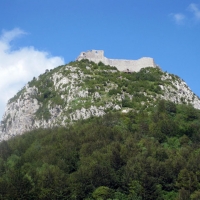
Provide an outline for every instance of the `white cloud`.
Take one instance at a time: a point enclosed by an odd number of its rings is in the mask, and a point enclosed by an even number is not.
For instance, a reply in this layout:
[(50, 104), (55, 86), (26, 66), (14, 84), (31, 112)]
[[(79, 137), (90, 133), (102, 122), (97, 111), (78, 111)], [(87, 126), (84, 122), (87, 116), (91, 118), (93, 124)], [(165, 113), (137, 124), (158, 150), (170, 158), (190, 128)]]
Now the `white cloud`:
[(193, 3), (191, 3), (188, 8), (194, 15), (195, 17), (195, 19), (200, 20), (200, 11), (197, 5)]
[(45, 52), (37, 50), (33, 46), (27, 47), (23, 47), (17, 50), (12, 50), (10, 43), (12, 41), (18, 37), (27, 33), (20, 29), (14, 29), (10, 31), (3, 31), (0, 37), (0, 120), (5, 108), (7, 101), (17, 93), (28, 81), (32, 80), (33, 77), (45, 72), (46, 69), (51, 69), (57, 66), (64, 64), (63, 58), (59, 57), (54, 57)]
[(27, 33), (22, 30), (18, 28), (16, 28), (10, 31), (6, 31), (4, 30), (3, 29), (2, 34), (0, 38), (0, 41), (5, 43), (9, 43), (10, 42), (17, 37), (21, 36), (22, 35)]
[[(199, 9), (197, 4), (192, 3), (187, 7), (186, 11), (188, 12), (180, 13), (172, 13), (168, 16), (171, 16), (176, 23), (177, 24), (190, 24), (195, 21), (194, 20), (194, 19), (198, 21), (200, 21), (200, 9)], [(190, 15), (189, 14), (190, 11), (192, 14), (192, 16)]]
[(172, 14), (174, 13), (170, 14), (173, 18), (176, 23), (179, 24), (183, 24), (186, 17), (184, 17), (186, 16), (180, 13)]

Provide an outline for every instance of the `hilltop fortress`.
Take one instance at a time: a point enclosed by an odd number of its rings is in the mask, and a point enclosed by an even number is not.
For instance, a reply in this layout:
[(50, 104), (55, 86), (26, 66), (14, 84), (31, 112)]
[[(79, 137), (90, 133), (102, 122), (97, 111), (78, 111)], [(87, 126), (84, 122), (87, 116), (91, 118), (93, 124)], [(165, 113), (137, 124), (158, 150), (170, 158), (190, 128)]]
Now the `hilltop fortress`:
[(86, 59), (87, 59), (96, 63), (102, 62), (103, 63), (106, 65), (114, 66), (120, 71), (136, 72), (140, 71), (141, 68), (150, 67), (155, 67), (157, 66), (154, 61), (153, 58), (147, 57), (143, 57), (137, 60), (132, 60), (114, 59), (109, 59), (105, 57), (104, 56), (104, 51), (102, 50), (92, 50), (85, 52), (81, 52), (81, 53), (76, 60), (81, 61), (79, 60)]

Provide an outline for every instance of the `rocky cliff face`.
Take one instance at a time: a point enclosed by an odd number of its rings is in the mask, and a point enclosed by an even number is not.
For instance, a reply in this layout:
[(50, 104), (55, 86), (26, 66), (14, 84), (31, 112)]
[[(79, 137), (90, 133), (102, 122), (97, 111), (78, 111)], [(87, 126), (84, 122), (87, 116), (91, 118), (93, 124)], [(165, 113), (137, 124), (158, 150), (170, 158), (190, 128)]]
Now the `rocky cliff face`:
[(159, 68), (146, 68), (137, 73), (128, 73), (120, 72), (114, 67), (94, 63), (86, 60), (72, 62), (67, 65), (59, 67), (51, 71), (47, 71), (27, 84), (19, 93), (8, 102), (7, 107), (0, 126), (0, 140), (6, 140), (16, 135), (24, 134), (24, 132), (39, 128), (48, 128), (56, 126), (66, 126), (75, 121), (81, 119), (85, 119), (94, 116), (103, 116), (106, 112), (119, 110), (123, 112), (133, 109), (143, 109), (148, 111), (148, 107), (155, 106), (157, 99), (164, 99), (172, 101), (176, 103), (181, 103), (192, 104), (195, 108), (200, 109), (200, 100), (190, 89), (185, 82), (178, 77), (167, 73), (162, 72)]
[(164, 95), (161, 97), (164, 99), (169, 100), (173, 102), (178, 104), (183, 103), (188, 104), (192, 104), (194, 108), (199, 109), (200, 109), (200, 101), (199, 97), (195, 95), (184, 81), (178, 77), (174, 75), (171, 75), (165, 72), (161, 78), (161, 80), (171, 82), (171, 85), (165, 86), (167, 85), (160, 85), (160, 86), (164, 92)]

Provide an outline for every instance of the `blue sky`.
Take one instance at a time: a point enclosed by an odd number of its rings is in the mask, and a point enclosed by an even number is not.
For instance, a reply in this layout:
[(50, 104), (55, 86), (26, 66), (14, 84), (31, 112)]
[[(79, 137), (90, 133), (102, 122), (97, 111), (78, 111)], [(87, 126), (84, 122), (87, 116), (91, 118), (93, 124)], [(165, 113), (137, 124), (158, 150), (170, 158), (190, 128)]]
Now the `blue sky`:
[(2, 115), (7, 100), (23, 87), (28, 81), (42, 73), (48, 68), (52, 68), (76, 59), (80, 52), (93, 49), (104, 50), (107, 58), (130, 59), (138, 59), (144, 56), (153, 57), (155, 61), (163, 70), (180, 76), (199, 97), (200, 95), (199, 83), (200, 65), (200, 0), (189, 1), (187, 0), (167, 0), (163, 1), (155, 0), (58, 0), (36, 0), (32, 1), (22, 0), (0, 0), (0, 95), (0, 116)]

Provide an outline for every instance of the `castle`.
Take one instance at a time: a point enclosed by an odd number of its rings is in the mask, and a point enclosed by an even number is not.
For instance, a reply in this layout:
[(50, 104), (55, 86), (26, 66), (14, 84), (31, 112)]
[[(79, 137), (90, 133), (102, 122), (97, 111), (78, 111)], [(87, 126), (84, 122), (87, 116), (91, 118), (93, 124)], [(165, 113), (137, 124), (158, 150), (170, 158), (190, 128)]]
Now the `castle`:
[(106, 65), (114, 66), (120, 71), (136, 72), (140, 71), (141, 68), (150, 67), (156, 67), (156, 65), (153, 59), (154, 58), (147, 57), (143, 57), (137, 60), (131, 60), (113, 59), (109, 59), (105, 57), (104, 56), (104, 51), (102, 50), (92, 50), (85, 52), (81, 52), (81, 53), (76, 60), (81, 61), (79, 60), (86, 59), (87, 59), (96, 63), (102, 62), (103, 63)]

